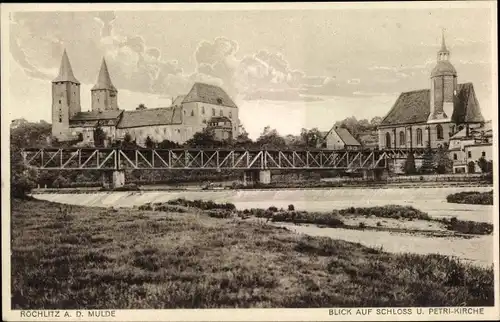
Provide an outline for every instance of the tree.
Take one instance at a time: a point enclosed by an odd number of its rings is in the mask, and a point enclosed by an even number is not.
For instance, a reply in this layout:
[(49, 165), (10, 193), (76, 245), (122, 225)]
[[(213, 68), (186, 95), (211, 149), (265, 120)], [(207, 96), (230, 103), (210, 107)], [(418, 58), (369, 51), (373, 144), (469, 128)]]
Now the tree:
[(250, 139), (248, 133), (243, 129), (237, 137), (233, 143), (235, 147), (243, 147), (247, 148), (251, 147), (254, 142)]
[(163, 140), (162, 142), (158, 143), (158, 149), (171, 149), (180, 148), (180, 145), (175, 142), (168, 140)]
[(256, 141), (256, 145), (261, 148), (283, 148), (287, 147), (285, 139), (281, 136), (279, 134), (276, 129), (272, 129), (268, 126), (266, 126), (263, 131), (262, 133)]
[(316, 128), (309, 130), (302, 128), (300, 136), (301, 142), (304, 147), (314, 148), (318, 147), (319, 144), (322, 138), (322, 135), (320, 131)]
[(477, 164), (481, 170), (482, 173), (492, 173), (493, 169), (493, 162), (491, 161), (487, 161), (483, 156), (476, 161), (477, 163)]
[(144, 105), (146, 104), (141, 103), (141, 105), (140, 103), (136, 109), (137, 110), (144, 110), (148, 108)]
[(453, 167), (453, 161), (450, 160), (447, 149), (443, 147), (439, 147), (437, 151), (434, 155), (434, 163), (435, 171), (439, 174), (444, 174), (449, 173), (452, 171)]
[(97, 147), (103, 147), (105, 143), (106, 138), (107, 138), (106, 134), (99, 125), (94, 130), (93, 137), (94, 135), (94, 146)]
[(402, 168), (403, 172), (407, 175), (411, 175), (416, 173), (416, 169), (414, 156), (413, 153), (408, 153), (407, 157), (404, 163)]
[(147, 136), (145, 142), (145, 146), (150, 149), (153, 149), (155, 147), (155, 143), (151, 138), (150, 136)]
[(420, 168), (420, 172), (423, 174), (431, 174), (435, 172), (434, 159), (434, 155), (431, 149), (427, 148), (424, 153), (422, 157), (423, 159), (422, 165)]
[(221, 143), (215, 139), (212, 133), (205, 128), (203, 131), (195, 133), (192, 138), (187, 141), (186, 141), (184, 145), (190, 147), (216, 147), (221, 145)]

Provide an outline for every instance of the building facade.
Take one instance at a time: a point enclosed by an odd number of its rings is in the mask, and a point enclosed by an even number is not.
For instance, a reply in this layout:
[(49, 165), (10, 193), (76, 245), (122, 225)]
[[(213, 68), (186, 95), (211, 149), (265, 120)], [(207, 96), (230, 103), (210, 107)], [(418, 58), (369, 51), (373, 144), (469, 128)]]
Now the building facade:
[(476, 126), (484, 122), (472, 83), (457, 84), (457, 72), (449, 60), (450, 53), (446, 46), (443, 35), (441, 47), (437, 55), (437, 62), (430, 76), (430, 89), (419, 90), (401, 93), (393, 106), (383, 120), (378, 128), (379, 142), (379, 147), (383, 149), (396, 148), (430, 148), (447, 147), (452, 136), (466, 127)]
[(470, 130), (464, 129), (455, 134), (450, 140), (449, 155), (450, 158), (453, 162), (453, 173), (477, 173), (482, 171), (478, 163), (479, 158), (483, 158), (487, 161), (493, 161), (493, 139), (491, 121), (469, 129)]
[(105, 59), (103, 59), (96, 83), (91, 90), (91, 111), (81, 112), (80, 99), (80, 83), (74, 76), (67, 53), (64, 51), (58, 76), (52, 81), (52, 136), (59, 140), (73, 140), (79, 137), (83, 138), (84, 143), (91, 145), (94, 141), (94, 133), (98, 127), (106, 134), (107, 142), (119, 141), (124, 139), (128, 134), (137, 144), (144, 146), (148, 137), (155, 142), (161, 142), (167, 140), (181, 144), (192, 138), (195, 133), (203, 131), (208, 125), (209, 121), (215, 117), (221, 117), (226, 119), (223, 131), (216, 130), (219, 136), (236, 138), (239, 133), (239, 121), (238, 108), (224, 90), (217, 86), (201, 83), (195, 83), (189, 92), (174, 99), (171, 106), (149, 109), (144, 107), (131, 111), (119, 109), (118, 100), (118, 91), (112, 82)]

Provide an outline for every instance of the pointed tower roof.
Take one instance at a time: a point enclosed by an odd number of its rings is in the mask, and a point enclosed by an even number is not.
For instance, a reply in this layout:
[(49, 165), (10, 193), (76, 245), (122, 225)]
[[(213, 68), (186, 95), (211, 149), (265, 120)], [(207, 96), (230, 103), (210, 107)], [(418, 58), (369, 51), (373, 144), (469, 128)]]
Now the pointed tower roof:
[(98, 77), (97, 82), (92, 89), (93, 90), (99, 90), (106, 89), (116, 91), (118, 90), (115, 87), (112, 83), (107, 66), (105, 59), (103, 58), (100, 71)]
[(442, 40), (440, 52), (444, 52), (449, 53), (449, 52), (446, 46), (445, 42), (444, 29), (442, 31)]
[(80, 84), (79, 82), (74, 75), (72, 69), (66, 50), (64, 50), (58, 76), (51, 82), (71, 82), (75, 83)]

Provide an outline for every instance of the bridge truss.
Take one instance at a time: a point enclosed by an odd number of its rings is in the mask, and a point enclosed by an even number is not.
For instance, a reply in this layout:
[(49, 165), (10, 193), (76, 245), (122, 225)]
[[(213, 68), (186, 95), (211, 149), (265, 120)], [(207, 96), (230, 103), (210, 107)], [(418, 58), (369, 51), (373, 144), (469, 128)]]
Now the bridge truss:
[[(23, 160), (27, 166), (40, 169), (53, 170), (88, 170), (161, 169), (169, 170), (178, 169), (206, 170), (239, 169), (243, 170), (260, 169), (274, 170), (279, 169), (299, 170), (310, 169), (341, 170), (375, 169), (386, 168), (388, 159), (397, 159), (406, 158), (409, 150), (361, 150), (357, 151), (341, 150), (255, 150), (233, 149), (133, 149), (129, 150), (116, 148), (50, 148), (36, 149), (32, 148), (22, 150)], [(420, 157), (423, 151), (413, 151), (416, 158)]]

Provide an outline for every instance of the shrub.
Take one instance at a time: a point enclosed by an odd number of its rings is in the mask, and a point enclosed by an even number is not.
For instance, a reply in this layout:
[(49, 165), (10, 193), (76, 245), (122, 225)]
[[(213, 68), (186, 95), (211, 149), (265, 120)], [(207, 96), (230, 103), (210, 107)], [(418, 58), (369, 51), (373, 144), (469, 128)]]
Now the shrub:
[(465, 234), (482, 235), (488, 235), (493, 233), (493, 225), (489, 223), (482, 222), (468, 221), (457, 220), (457, 217), (453, 217), (449, 220), (444, 219), (440, 221), (446, 225), (446, 229), (450, 230)]
[(181, 206), (197, 208), (202, 210), (223, 209), (227, 210), (232, 211), (236, 209), (235, 205), (231, 203), (222, 203), (218, 204), (212, 201), (195, 200), (193, 201), (187, 200), (183, 198), (167, 201), (167, 204), (174, 205), (181, 205)]
[(277, 212), (272, 215), (272, 222), (282, 222), (305, 223), (310, 223), (318, 225), (322, 225), (330, 227), (340, 227), (345, 226), (343, 222), (336, 213), (325, 213), (313, 212), (309, 213), (304, 211), (288, 211), (284, 212)]
[(448, 195), (446, 199), (448, 203), (470, 204), (493, 205), (493, 190), (488, 192), (466, 191)]
[(278, 210), (278, 208), (274, 206), (271, 206), (267, 209), (272, 212), (277, 212)]
[(231, 216), (231, 212), (226, 210), (221, 209), (218, 209), (214, 210), (209, 210), (206, 212), (210, 217), (223, 219), (230, 218)]
[(367, 227), (365, 223), (364, 222), (360, 222), (358, 226), (359, 228), (363, 229)]
[(293, 204), (289, 204), (291, 205), (288, 205), (288, 211), (294, 211), (295, 209), (294, 205)]
[(383, 206), (360, 208), (351, 207), (337, 211), (341, 214), (356, 214), (366, 216), (372, 216), (384, 218), (391, 218), (396, 219), (403, 218), (408, 219), (412, 219), (431, 220), (430, 216), (425, 212), (423, 212), (410, 206), (390, 205), (386, 205), (388, 206)]

